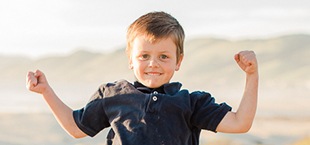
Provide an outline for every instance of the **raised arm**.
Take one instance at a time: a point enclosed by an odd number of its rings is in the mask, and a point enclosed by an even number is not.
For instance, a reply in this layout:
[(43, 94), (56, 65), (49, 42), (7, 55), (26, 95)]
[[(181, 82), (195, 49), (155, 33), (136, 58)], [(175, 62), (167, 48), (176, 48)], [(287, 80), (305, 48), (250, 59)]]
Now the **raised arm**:
[(68, 134), (75, 138), (79, 138), (84, 137), (87, 135), (79, 129), (76, 124), (73, 117), (73, 110), (61, 101), (50, 86), (49, 85), (47, 80), (43, 72), (42, 72), (38, 70), (34, 72), (28, 72), (26, 80), (26, 86), (28, 90), (41, 94), (51, 109), (55, 117), (60, 125), (66, 130)]
[(239, 66), (246, 74), (246, 82), (243, 96), (238, 109), (236, 112), (228, 112), (218, 126), (217, 129), (218, 132), (231, 133), (242, 133), (246, 132), (251, 128), (254, 118), (256, 111), (257, 106), (258, 86), (259, 77), (258, 72), (258, 66), (256, 57), (254, 52), (252, 51), (242, 51), (235, 55), (235, 59)]

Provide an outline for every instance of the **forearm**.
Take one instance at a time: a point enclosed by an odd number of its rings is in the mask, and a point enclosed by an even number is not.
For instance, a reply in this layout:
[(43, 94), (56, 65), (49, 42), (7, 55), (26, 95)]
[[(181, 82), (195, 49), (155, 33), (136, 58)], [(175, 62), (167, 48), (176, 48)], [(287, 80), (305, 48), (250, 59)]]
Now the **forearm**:
[(244, 93), (238, 109), (236, 113), (236, 118), (241, 126), (242, 126), (248, 130), (251, 126), (255, 116), (256, 112), (257, 104), (258, 92), (258, 88), (259, 76), (257, 72), (256, 72), (252, 74), (247, 74), (246, 79), (246, 81)]
[(49, 88), (42, 94), (45, 100), (49, 106), (53, 113), (56, 119), (61, 126), (73, 137), (78, 138), (86, 136), (77, 126), (75, 122), (72, 114), (73, 112), (74, 111), (59, 99), (59, 98), (51, 88)]

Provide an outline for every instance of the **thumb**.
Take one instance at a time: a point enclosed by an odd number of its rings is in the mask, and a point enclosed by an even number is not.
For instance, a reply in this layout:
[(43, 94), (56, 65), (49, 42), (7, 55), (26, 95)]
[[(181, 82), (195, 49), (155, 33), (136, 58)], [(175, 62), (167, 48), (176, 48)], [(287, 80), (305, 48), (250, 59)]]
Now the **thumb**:
[(46, 83), (47, 81), (45, 76), (43, 72), (39, 70), (36, 70), (34, 74), (34, 75), (38, 82), (36, 83)]
[(240, 60), (240, 58), (239, 54), (240, 53), (234, 55), (235, 62), (236, 60), (237, 64)]
[(43, 76), (43, 72), (39, 70), (36, 70), (34, 74), (35, 77), (38, 78), (42, 76)]

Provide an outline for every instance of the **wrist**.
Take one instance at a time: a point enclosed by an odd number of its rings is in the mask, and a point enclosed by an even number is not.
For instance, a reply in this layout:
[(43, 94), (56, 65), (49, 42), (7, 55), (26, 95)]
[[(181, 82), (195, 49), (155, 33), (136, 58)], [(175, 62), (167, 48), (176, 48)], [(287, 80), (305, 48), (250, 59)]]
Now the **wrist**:
[(258, 79), (259, 76), (258, 71), (257, 71), (250, 73), (246, 73), (246, 76), (249, 77), (257, 77)]
[(48, 86), (41, 92), (43, 93), (41, 93), (44, 97), (49, 96), (52, 94), (53, 94), (53, 89), (49, 86)]
[(247, 84), (250, 82), (255, 83), (257, 85), (259, 81), (259, 76), (258, 72), (254, 72), (256, 73), (249, 73), (251, 74), (247, 73), (246, 76), (246, 80)]

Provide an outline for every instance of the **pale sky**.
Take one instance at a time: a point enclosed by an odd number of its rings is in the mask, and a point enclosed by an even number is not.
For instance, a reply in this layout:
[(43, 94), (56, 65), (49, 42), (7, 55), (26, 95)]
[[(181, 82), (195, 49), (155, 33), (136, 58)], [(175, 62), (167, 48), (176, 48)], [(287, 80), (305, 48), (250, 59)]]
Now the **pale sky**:
[(155, 11), (165, 11), (176, 17), (184, 28), (186, 35), (186, 39), (201, 36), (214, 36), (222, 38), (238, 39), (247, 38), (263, 38), (296, 33), (310, 34), (310, 0), (221, 0), (217, 1), (205, 0), (186, 1), (180, 0), (159, 0), (155, 1), (139, 0), (115, 0), (113, 1), (99, 0), (6, 0), (0, 2), (0, 55), (20, 54), (35, 57), (41, 57), (48, 54), (63, 54), (70, 53), (74, 50), (84, 48), (91, 51), (95, 51), (99, 52), (110, 51), (125, 45), (125, 40), (126, 30), (130, 23), (140, 16), (148, 12)]

